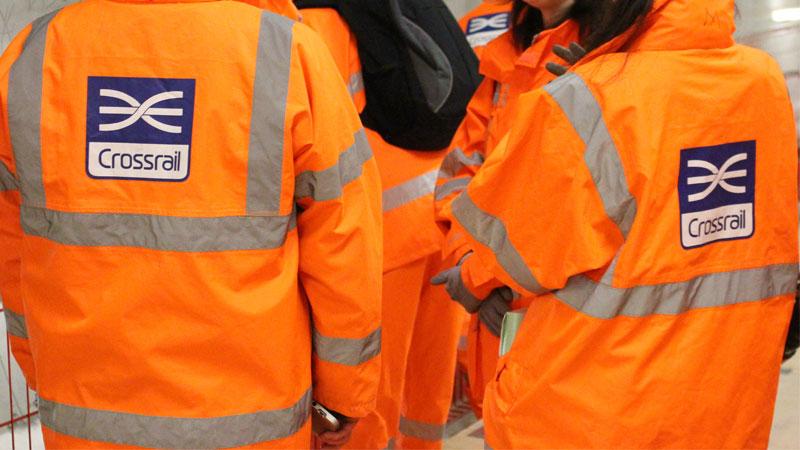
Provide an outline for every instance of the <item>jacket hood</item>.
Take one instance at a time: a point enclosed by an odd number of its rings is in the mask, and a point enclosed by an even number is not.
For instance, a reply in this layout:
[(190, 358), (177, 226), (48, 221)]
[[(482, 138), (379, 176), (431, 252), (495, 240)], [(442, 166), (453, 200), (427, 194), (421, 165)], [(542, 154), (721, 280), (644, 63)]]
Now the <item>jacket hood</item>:
[(632, 27), (621, 35), (594, 50), (573, 67), (581, 66), (607, 54), (623, 52), (726, 48), (735, 44), (733, 36), (735, 29), (735, 7), (734, 0), (655, 0), (653, 8), (646, 18), (642, 27)]
[[(282, 15), (294, 20), (298, 20), (300, 15), (292, 0), (236, 0), (277, 14)], [(151, 3), (195, 3), (219, 1), (220, 0), (112, 0), (121, 3), (140, 3), (144, 4)]]
[(734, 44), (733, 35), (735, 31), (735, 11), (734, 0), (655, 0), (653, 10), (648, 14), (642, 32), (629, 47), (632, 50), (674, 50), (724, 48)]

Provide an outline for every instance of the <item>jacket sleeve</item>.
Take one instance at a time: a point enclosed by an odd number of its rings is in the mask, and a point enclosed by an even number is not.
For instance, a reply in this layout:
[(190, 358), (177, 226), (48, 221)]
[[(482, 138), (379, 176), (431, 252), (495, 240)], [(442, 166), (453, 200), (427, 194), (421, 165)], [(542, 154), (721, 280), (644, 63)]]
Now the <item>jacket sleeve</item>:
[(305, 25), (295, 24), (294, 36), (293, 73), (302, 73), (303, 80), (291, 79), (301, 85), (293, 92), (304, 91), (288, 101), (304, 104), (301, 112), (295, 115), (291, 127), (294, 152), (295, 187), (300, 245), (299, 277), (310, 303), (314, 345), (313, 362), (314, 398), (327, 407), (350, 417), (363, 417), (374, 408), (380, 368), (381, 329), (380, 325), (382, 242), (381, 190), (377, 167), (349, 94), (332, 58), (321, 39)]
[(523, 95), (509, 137), (489, 157), (481, 170), (466, 190), (452, 205), (457, 228), (465, 232), (478, 257), (466, 259), (461, 276), (467, 288), (477, 296), (485, 291), (481, 287), (491, 282), (484, 274), (491, 273), (497, 281), (522, 293), (541, 294), (564, 287), (570, 277), (580, 274), (586, 274), (595, 278), (610, 262), (623, 241), (622, 233), (605, 211), (601, 197), (584, 158), (585, 144), (557, 102), (543, 89)]
[(20, 206), (21, 200), (8, 125), (8, 80), (11, 66), (21, 52), (23, 43), (31, 29), (30, 25), (12, 42), (0, 59), (0, 98), (2, 102), (0, 128), (0, 294), (7, 332), (14, 357), (22, 369), (29, 386), (35, 389), (35, 369), (29, 343), (23, 302), (21, 292), (21, 263), (22, 231), (20, 221)]
[(435, 212), (437, 222), (446, 234), (446, 239), (443, 249), (443, 256), (447, 259), (452, 256), (457, 260), (468, 251), (466, 237), (459, 231), (451, 227), (453, 220), (451, 206), (454, 199), (464, 190), (483, 164), (487, 153), (486, 147), (490, 117), (492, 112), (495, 81), (485, 77), (467, 106), (467, 114), (452, 140), (451, 149), (444, 159), (440, 168), (436, 184), (435, 197)]

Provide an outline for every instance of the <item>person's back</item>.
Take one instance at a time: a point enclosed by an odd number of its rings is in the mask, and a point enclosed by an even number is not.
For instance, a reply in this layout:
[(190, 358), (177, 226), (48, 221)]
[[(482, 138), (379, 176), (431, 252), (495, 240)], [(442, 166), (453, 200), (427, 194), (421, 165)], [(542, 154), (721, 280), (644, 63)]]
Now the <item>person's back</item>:
[(269, 447), (308, 447), (310, 440), (309, 406), (312, 398), (350, 417), (364, 416), (374, 404), (380, 342), (380, 221), (378, 175), (356, 113), (323, 43), (310, 29), (278, 15), (236, 2), (115, 2), (86, 0), (38, 20), (15, 40), (0, 61), (0, 95), (6, 120), (0, 129), (0, 168), (11, 176), (0, 201), (0, 290), (16, 324), (15, 352), (24, 361), (28, 381), (37, 385), (46, 444), (53, 447), (130, 446), (170, 448)]
[(659, 0), (639, 36), (624, 52), (615, 53), (614, 40), (545, 88), (524, 96), (503, 158), (492, 158), (454, 206), (454, 215), (478, 242), (479, 259), (502, 281), (516, 289), (543, 294), (532, 302), (518, 337), (489, 388), (484, 406), (489, 444), (496, 448), (666, 448), (762, 448), (767, 446), (783, 345), (797, 279), (796, 136), (787, 92), (779, 66), (764, 53), (733, 44), (733, 1)]

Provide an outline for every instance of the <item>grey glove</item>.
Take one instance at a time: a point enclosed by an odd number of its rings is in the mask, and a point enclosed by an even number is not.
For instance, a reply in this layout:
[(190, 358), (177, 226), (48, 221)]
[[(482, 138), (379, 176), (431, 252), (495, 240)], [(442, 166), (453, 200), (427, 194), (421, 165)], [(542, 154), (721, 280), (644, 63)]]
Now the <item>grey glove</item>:
[(461, 266), (466, 259), (472, 255), (467, 253), (456, 266), (441, 272), (431, 279), (432, 285), (444, 285), (445, 289), (452, 299), (461, 304), (467, 312), (472, 313), (477, 312), (481, 305), (480, 300), (473, 296), (463, 283), (461, 275)]
[(478, 313), (478, 318), (494, 336), (500, 337), (502, 322), (505, 314), (511, 310), (511, 302), (514, 297), (513, 291), (507, 287), (504, 287), (493, 290), (487, 298), (482, 301)]
[(554, 45), (552, 52), (568, 63), (565, 65), (561, 65), (553, 62), (549, 62), (545, 65), (547, 70), (557, 76), (560, 76), (566, 73), (570, 67), (577, 63), (580, 59), (584, 57), (587, 53), (585, 49), (577, 43), (574, 42), (570, 44), (569, 48), (559, 45)]

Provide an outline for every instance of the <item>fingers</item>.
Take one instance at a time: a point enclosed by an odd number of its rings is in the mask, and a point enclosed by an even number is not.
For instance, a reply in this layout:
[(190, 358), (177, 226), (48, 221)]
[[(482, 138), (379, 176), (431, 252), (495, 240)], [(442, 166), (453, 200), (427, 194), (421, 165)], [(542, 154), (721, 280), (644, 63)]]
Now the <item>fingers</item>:
[(572, 42), (569, 47), (570, 52), (575, 58), (575, 63), (584, 57), (588, 52), (580, 45), (576, 42)]
[(430, 281), (432, 285), (441, 285), (446, 284), (449, 277), (449, 269), (444, 271), (443, 271), (433, 277)]
[(557, 76), (561, 76), (568, 72), (568, 68), (564, 66), (557, 64), (553, 62), (548, 62), (545, 67), (551, 73)]
[(322, 443), (322, 447), (320, 448), (327, 449), (340, 448), (348, 442), (352, 434), (353, 429), (355, 425), (355, 422), (347, 422), (337, 431), (327, 431), (320, 434), (319, 438)]
[(552, 52), (565, 61), (573, 65), (573, 56), (569, 48), (557, 44), (553, 46)]
[[(479, 311), (479, 318), (486, 326), (492, 334), (499, 337), (502, 325), (503, 316), (510, 308), (507, 302), (495, 294), (483, 302)], [(496, 289), (494, 293), (498, 293)]]
[(504, 287), (497, 289), (499, 296), (506, 302), (511, 302), (514, 298), (513, 291), (508, 287)]

